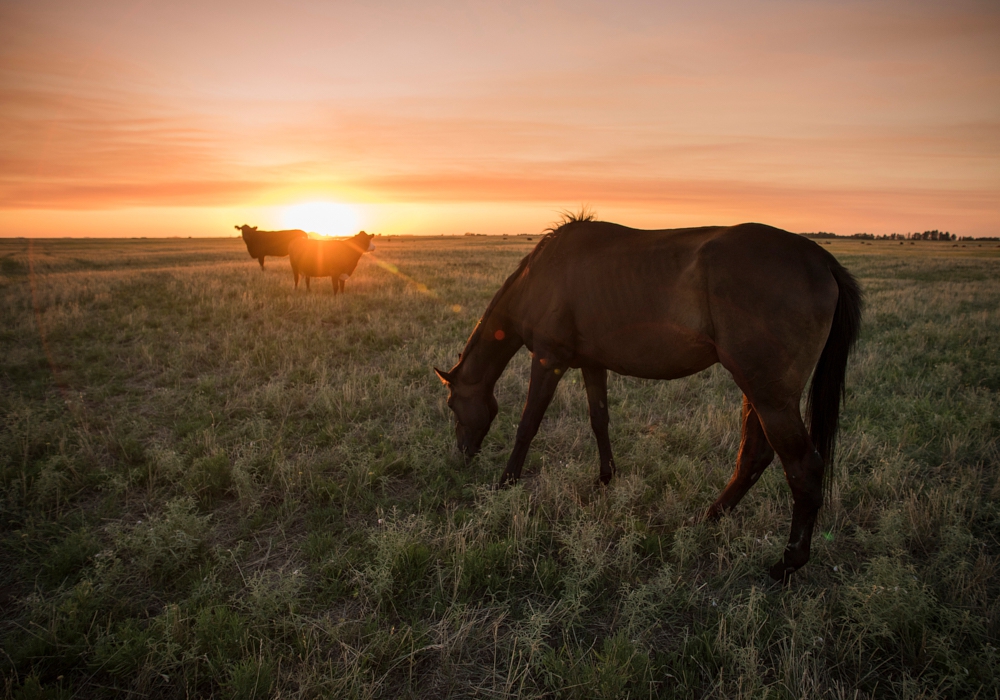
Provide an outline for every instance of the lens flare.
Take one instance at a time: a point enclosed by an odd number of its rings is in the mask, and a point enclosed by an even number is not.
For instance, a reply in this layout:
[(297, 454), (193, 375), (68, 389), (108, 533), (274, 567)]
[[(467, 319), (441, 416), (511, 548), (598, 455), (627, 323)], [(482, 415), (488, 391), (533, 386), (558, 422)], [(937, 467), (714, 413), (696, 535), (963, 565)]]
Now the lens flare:
[(435, 299), (439, 298), (438, 294), (430, 289), (426, 285), (415, 280), (399, 270), (394, 264), (379, 260), (373, 252), (370, 257), (374, 263), (383, 269), (401, 279), (408, 284), (413, 285), (417, 291), (430, 297)]

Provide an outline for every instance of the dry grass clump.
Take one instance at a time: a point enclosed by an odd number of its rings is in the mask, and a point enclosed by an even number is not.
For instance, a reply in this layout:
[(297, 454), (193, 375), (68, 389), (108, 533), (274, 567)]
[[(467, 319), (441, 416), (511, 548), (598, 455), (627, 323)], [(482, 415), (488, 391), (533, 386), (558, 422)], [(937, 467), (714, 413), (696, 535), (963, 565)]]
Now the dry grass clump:
[(531, 453), (522, 484), (506, 491), (491, 490), (507, 458), (527, 384), (527, 354), (518, 354), (497, 386), (500, 413), (479, 457), (467, 467), (455, 458), (445, 394), (430, 370), (452, 362), (492, 294), (532, 244), (518, 238), (386, 240), (335, 298), (328, 287), (294, 294), (287, 262), (275, 261), (262, 273), (238, 241), (0, 241), (0, 504), (0, 639), (3, 697), (517, 697), (866, 698), (997, 697), (1000, 631), (999, 433), (1000, 260), (993, 249), (835, 243), (829, 247), (861, 280), (869, 299), (862, 340), (849, 368), (848, 397), (828, 505), (821, 511), (812, 560), (787, 589), (773, 586), (764, 571), (784, 545), (790, 514), (790, 495), (776, 462), (731, 516), (711, 525), (696, 520), (729, 478), (738, 445), (740, 394), (722, 368), (666, 384), (613, 376), (608, 393), (618, 476), (608, 488), (596, 488), (597, 457), (578, 373), (563, 381)]

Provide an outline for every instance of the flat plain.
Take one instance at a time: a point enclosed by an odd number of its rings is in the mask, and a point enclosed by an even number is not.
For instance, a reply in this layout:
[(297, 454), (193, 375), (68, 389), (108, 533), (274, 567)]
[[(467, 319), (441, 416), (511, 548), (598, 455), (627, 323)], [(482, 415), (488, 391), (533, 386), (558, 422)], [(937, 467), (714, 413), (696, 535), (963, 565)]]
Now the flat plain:
[(729, 479), (738, 449), (740, 392), (720, 366), (680, 381), (654, 382), (613, 376), (608, 389), (618, 476), (607, 489), (595, 485), (598, 463), (579, 371), (564, 378), (533, 447), (520, 485), (493, 491), (508, 454), (526, 390), (528, 357), (522, 349), (496, 387), (501, 410), (479, 456), (468, 467), (456, 458), (446, 394), (431, 367), (450, 367), (492, 295), (537, 237), (379, 238), (339, 297), (324, 283), (294, 293), (287, 259), (270, 259), (262, 272), (238, 239), (76, 240), (0, 239), (0, 686), (4, 697), (547, 698), (1000, 698), (1000, 247), (994, 242), (833, 241), (825, 245), (859, 278), (868, 298), (861, 340), (852, 360), (828, 502), (820, 513), (811, 562), (784, 588), (769, 581), (765, 567), (781, 555), (791, 514), (790, 494), (777, 460), (732, 514), (709, 525), (698, 519)]

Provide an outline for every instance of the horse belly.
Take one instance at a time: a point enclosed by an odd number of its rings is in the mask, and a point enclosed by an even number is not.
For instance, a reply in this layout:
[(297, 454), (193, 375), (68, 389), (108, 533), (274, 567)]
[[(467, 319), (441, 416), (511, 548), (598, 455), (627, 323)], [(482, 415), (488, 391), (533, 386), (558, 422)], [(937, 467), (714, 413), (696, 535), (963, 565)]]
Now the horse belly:
[(580, 363), (601, 366), (623, 375), (652, 379), (673, 379), (696, 373), (719, 361), (714, 342), (706, 333), (668, 319), (653, 319), (624, 324), (611, 329), (596, 329), (581, 333), (577, 356)]

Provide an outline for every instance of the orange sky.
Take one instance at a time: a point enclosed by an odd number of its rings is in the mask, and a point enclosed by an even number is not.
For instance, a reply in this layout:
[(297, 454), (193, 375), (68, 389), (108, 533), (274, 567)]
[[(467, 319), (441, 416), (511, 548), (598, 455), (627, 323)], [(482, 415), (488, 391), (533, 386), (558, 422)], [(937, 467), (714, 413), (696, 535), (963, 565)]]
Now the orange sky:
[(361, 227), (385, 233), (537, 232), (556, 219), (559, 211), (589, 204), (602, 218), (642, 228), (761, 221), (792, 230), (889, 233), (937, 228), (963, 235), (1000, 236), (1000, 3), (785, 0), (769, 2), (367, 2), (32, 2), (0, 2), (0, 236), (99, 235), (234, 235), (234, 224), (281, 227), (283, 207), (313, 200), (355, 206)]

